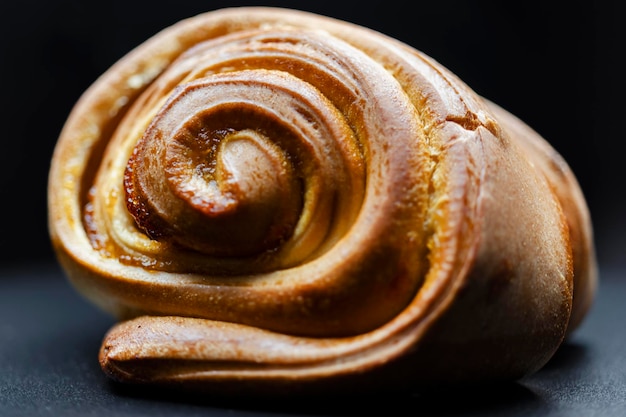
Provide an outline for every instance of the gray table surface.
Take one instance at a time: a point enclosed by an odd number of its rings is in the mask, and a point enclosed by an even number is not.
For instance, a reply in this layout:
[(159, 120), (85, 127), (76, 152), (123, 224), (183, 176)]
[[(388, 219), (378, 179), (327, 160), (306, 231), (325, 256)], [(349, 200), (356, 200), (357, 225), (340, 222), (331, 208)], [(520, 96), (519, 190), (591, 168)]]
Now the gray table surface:
[(601, 268), (601, 280), (595, 304), (582, 326), (559, 350), (546, 367), (534, 375), (516, 383), (468, 392), (415, 393), (408, 395), (349, 398), (334, 400), (268, 402), (248, 401), (220, 401), (216, 399), (183, 398), (147, 389), (132, 389), (112, 383), (101, 373), (96, 358), (102, 336), (115, 321), (80, 297), (67, 282), (55, 262), (0, 269), (0, 416), (230, 416), (391, 416), (395, 415), (446, 416), (594, 416), (602, 417), (626, 416), (626, 270)]

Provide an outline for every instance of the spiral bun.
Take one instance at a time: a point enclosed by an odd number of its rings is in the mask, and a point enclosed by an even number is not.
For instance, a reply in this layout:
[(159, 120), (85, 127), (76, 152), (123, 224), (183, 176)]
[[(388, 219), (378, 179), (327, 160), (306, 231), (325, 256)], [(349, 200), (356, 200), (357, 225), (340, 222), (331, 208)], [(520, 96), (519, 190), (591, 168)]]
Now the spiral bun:
[(233, 8), (201, 14), (163, 30), (123, 58), (94, 83), (75, 106), (61, 134), (52, 161), (49, 183), (49, 222), (52, 241), (71, 282), (89, 299), (121, 320), (106, 336), (99, 356), (104, 371), (116, 380), (241, 393), (286, 388), (280, 392), (375, 388), (518, 378), (540, 368), (581, 320), (592, 300), (597, 277), (586, 203), (571, 171), (549, 144), (511, 114), (480, 97), (437, 62), (397, 40), (348, 23), (293, 10), (265, 8)]

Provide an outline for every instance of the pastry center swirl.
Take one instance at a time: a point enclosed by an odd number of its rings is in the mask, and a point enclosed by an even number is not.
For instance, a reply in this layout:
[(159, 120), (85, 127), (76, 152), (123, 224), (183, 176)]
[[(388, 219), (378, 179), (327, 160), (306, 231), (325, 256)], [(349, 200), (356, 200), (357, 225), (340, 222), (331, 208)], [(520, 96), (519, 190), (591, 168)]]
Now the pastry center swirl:
[[(346, 154), (334, 151), (332, 143), (350, 141), (351, 131), (337, 110), (316, 89), (292, 76), (276, 71), (250, 70), (204, 78), (179, 86), (157, 113), (136, 145), (125, 169), (124, 182), (127, 209), (139, 229), (152, 239), (213, 256), (246, 257), (275, 251), (289, 241), (294, 263), (315, 251), (329, 234), (332, 224), (332, 213), (339, 197), (332, 173), (350, 171), (342, 159)], [(316, 213), (315, 223), (309, 213)], [(327, 167), (340, 167), (339, 171)]]

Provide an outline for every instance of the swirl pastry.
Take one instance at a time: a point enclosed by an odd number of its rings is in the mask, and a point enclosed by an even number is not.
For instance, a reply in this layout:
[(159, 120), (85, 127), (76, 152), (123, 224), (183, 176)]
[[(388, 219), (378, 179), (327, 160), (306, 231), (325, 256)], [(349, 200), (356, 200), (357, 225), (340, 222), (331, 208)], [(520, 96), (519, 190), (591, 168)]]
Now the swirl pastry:
[(115, 380), (224, 393), (325, 392), (518, 379), (541, 368), (584, 316), (595, 294), (596, 268), (588, 208), (574, 176), (562, 158), (542, 138), (514, 116), (481, 97), (434, 60), (403, 43), (366, 28), (300, 11), (266, 8), (232, 8), (200, 14), (164, 29), (116, 63), (85, 92), (69, 116), (53, 155), (49, 179), (49, 222), (51, 239), (70, 281), (89, 299), (121, 320), (104, 338), (99, 357), (104, 372)]

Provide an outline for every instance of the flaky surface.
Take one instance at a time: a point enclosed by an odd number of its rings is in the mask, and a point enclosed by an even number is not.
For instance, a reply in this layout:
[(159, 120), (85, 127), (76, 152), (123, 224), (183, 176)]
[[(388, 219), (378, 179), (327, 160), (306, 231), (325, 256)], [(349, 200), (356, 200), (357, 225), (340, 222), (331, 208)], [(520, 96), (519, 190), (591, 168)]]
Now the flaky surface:
[(105, 337), (99, 357), (104, 371), (116, 380), (240, 393), (283, 388), (280, 393), (423, 385), (518, 378), (541, 368), (583, 317), (592, 299), (596, 280), (590, 221), (584, 199), (571, 171), (549, 144), (517, 118), (481, 98), (437, 62), (399, 41), (348, 23), (291, 10), (260, 8), (238, 8), (205, 13), (167, 28), (131, 52), (96, 81), (75, 106), (61, 134), (52, 161), (49, 184), (49, 222), (52, 241), (71, 282), (89, 299), (122, 320)]

